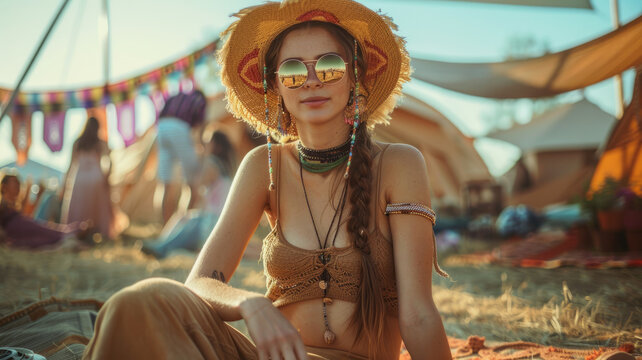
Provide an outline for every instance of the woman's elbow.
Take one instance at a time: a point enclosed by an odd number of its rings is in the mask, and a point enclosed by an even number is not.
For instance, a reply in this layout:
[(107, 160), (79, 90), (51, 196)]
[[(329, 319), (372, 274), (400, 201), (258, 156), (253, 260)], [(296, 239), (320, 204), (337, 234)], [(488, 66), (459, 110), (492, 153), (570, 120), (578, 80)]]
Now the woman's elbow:
[(434, 304), (425, 304), (427, 305), (413, 307), (409, 310), (405, 311), (401, 310), (399, 318), (399, 325), (402, 331), (414, 331), (421, 328), (430, 327), (437, 323), (441, 323), (441, 318)]

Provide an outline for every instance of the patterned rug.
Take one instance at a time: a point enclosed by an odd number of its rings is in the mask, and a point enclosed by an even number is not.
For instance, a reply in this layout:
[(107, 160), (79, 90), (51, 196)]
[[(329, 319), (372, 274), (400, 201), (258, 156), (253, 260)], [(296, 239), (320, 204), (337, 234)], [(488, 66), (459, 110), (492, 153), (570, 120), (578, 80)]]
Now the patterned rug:
[[(93, 333), (93, 327), (97, 313), (103, 303), (93, 300), (66, 300), (53, 298), (41, 301), (0, 319), (0, 347), (26, 348), (45, 357), (49, 360), (63, 360), (80, 359), (83, 351)], [(467, 340), (448, 338), (453, 359), (477, 359), (510, 360), (529, 359), (538, 360), (622, 360), (633, 359), (642, 360), (642, 356), (634, 357), (626, 354), (634, 352), (634, 344), (624, 344), (619, 348), (567, 349), (526, 342), (497, 343), (487, 347), (484, 337), (470, 336)], [(410, 356), (402, 343), (399, 360), (411, 360)], [(616, 358), (605, 356), (616, 351), (624, 352), (620, 354), (630, 356)]]

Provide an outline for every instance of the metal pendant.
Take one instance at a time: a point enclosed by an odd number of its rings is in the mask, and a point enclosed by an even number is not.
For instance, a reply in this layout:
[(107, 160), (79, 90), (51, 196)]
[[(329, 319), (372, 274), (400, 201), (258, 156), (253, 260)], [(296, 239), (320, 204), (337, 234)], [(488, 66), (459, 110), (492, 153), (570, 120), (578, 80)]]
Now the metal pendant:
[(320, 280), (319, 283), (319, 287), (324, 290), (326, 290), (328, 286), (328, 285), (327, 281), (323, 280)]

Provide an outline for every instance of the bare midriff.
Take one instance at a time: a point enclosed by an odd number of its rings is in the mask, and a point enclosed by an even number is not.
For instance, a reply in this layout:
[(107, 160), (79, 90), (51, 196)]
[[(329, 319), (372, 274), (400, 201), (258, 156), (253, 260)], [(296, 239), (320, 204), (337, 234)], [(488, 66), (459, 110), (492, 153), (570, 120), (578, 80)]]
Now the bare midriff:
[[(323, 338), (325, 329), (323, 319), (319, 314), (322, 312), (322, 304), (320, 299), (296, 302), (279, 308), (282, 313), (293, 325), (299, 332), (305, 345), (319, 347), (328, 347)], [(336, 334), (336, 339), (331, 348), (347, 351), (368, 357), (368, 346), (367, 341), (363, 341), (353, 346), (355, 335), (354, 331), (349, 325), (351, 317), (356, 308), (356, 304), (340, 300), (336, 300), (327, 308), (330, 327)], [(385, 354), (378, 355), (377, 359), (398, 359), (401, 339), (397, 317), (387, 315), (385, 319)]]

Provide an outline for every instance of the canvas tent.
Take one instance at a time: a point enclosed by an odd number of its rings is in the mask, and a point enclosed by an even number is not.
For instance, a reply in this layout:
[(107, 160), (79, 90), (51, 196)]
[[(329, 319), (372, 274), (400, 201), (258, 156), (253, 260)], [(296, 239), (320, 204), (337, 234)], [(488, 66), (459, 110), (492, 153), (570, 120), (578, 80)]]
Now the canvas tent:
[(413, 77), (440, 87), (466, 94), (490, 98), (530, 98), (549, 97), (562, 93), (583, 88), (607, 79), (642, 63), (642, 15), (622, 27), (601, 37), (567, 50), (530, 59), (516, 60), (494, 63), (452, 63), (413, 58), (412, 63), (414, 68)]
[(421, 151), (425, 159), (429, 175), (432, 193), (432, 202), (435, 207), (455, 206), (460, 209), (463, 205), (462, 196), (466, 184), (473, 181), (492, 181), (492, 177), (483, 161), (473, 146), (474, 139), (466, 136), (457, 129), (451, 121), (430, 105), (412, 96), (405, 94), (391, 115), (391, 123), (387, 126), (376, 126), (374, 135), (376, 139), (386, 142), (395, 143), (406, 143), (414, 146)]
[(617, 124), (611, 133), (591, 179), (590, 191), (596, 191), (608, 176), (622, 181), (630, 186), (630, 188), (636, 192), (638, 196), (642, 196), (642, 108), (640, 104), (642, 103), (642, 74), (639, 68), (637, 74), (635, 81), (634, 90), (632, 100), (626, 109), (621, 120)]
[(525, 204), (538, 209), (547, 205), (568, 201), (572, 196), (581, 194), (582, 184), (588, 179), (596, 163), (596, 150), (606, 142), (609, 131), (615, 123), (615, 118), (587, 100), (583, 99), (575, 103), (565, 104), (550, 110), (534, 118), (528, 123), (492, 133), (486, 136), (514, 144), (522, 150), (522, 157), (502, 178), (509, 196), (508, 204)]

